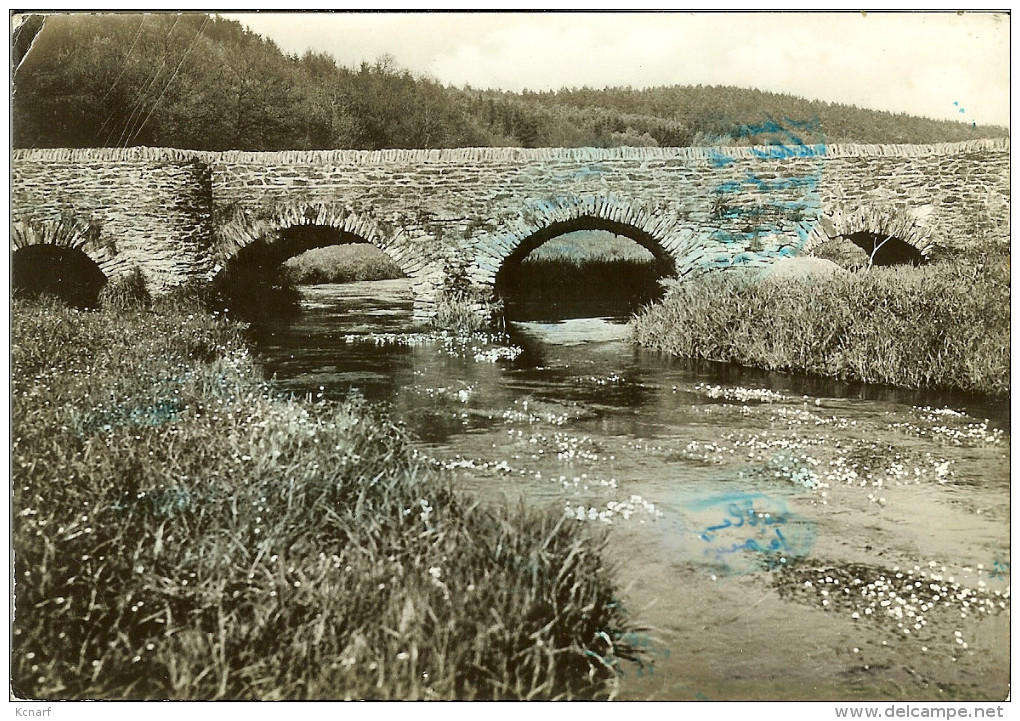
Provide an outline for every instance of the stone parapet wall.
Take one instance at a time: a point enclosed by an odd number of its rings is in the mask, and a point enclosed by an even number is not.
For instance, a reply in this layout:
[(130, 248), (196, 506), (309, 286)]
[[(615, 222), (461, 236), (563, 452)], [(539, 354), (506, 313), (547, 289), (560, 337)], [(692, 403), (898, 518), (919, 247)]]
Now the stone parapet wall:
[(12, 160), (91, 162), (96, 161), (191, 161), (268, 164), (381, 164), (390, 163), (463, 162), (496, 161), (531, 162), (554, 159), (564, 159), (589, 162), (600, 160), (643, 160), (651, 158), (707, 159), (722, 156), (735, 158), (788, 157), (800, 153), (817, 157), (921, 157), (935, 155), (954, 155), (971, 152), (1009, 151), (1009, 140), (1004, 138), (929, 144), (846, 144), (786, 146), (655, 147), (577, 148), (543, 148), (487, 147), (431, 149), (252, 151), (203, 151), (173, 148), (147, 147), (113, 148), (71, 148), (19, 149), (12, 152)]
[(68, 213), (101, 225), (101, 238), (123, 263), (138, 264), (159, 287), (179, 283), (191, 277), (210, 277), (237, 249), (295, 223), (324, 219), (387, 250), (425, 287), (435, 287), (450, 262), (467, 264), (478, 284), (490, 283), (501, 263), (549, 225), (568, 230), (575, 224), (640, 231), (676, 260), (678, 272), (764, 262), (777, 255), (804, 251), (824, 218), (891, 218), (874, 229), (909, 227), (911, 240), (949, 251), (976, 239), (1008, 242), (1009, 186), (1009, 140), (979, 140), (953, 144), (790, 146), (699, 148), (470, 148), (437, 150), (209, 152), (159, 148), (15, 150), (12, 157), (14, 221), (48, 222)]

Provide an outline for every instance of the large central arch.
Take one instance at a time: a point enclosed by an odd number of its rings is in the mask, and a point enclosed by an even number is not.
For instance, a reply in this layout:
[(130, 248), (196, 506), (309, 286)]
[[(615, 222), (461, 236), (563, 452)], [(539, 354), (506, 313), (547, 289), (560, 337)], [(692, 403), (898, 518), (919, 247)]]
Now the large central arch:
[(482, 287), (495, 288), (498, 275), (506, 263), (518, 263), (531, 252), (550, 239), (571, 232), (583, 230), (603, 230), (631, 239), (649, 251), (660, 265), (664, 274), (675, 274), (679, 269), (677, 259), (696, 243), (694, 231), (673, 214), (659, 207), (650, 208), (613, 196), (593, 196), (585, 198), (562, 198), (531, 203), (520, 215), (504, 224), (498, 232), (480, 238), (475, 242), (473, 278)]

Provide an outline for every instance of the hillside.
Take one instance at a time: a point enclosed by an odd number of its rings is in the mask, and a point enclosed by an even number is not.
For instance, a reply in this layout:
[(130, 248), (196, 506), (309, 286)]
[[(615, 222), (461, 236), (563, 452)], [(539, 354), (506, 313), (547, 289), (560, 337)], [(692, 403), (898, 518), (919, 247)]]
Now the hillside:
[(675, 146), (769, 142), (792, 132), (803, 142), (921, 143), (1007, 136), (1007, 129), (926, 119), (734, 87), (675, 86), (646, 89), (566, 89), (554, 92), (523, 93), (451, 88), (396, 67), (388, 57), (348, 69), (326, 54), (286, 55), (272, 42), (249, 31), (235, 21), (203, 14), (49, 15), (32, 41), (38, 23), (31, 20), (13, 37), (15, 63), (25, 56), (14, 77), (14, 147), (168, 146), (208, 150), (436, 148), (471, 146)]

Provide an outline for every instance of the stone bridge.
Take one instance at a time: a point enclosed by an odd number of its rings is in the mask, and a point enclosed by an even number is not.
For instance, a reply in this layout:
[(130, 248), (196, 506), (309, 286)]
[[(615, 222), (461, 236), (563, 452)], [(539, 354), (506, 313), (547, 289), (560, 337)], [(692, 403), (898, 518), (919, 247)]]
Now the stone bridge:
[[(138, 266), (156, 292), (194, 278), (212, 279), (250, 252), (277, 263), (317, 244), (366, 241), (387, 252), (413, 281), (414, 293), (426, 312), (436, 294), (452, 277), (492, 293), (501, 266), (518, 261), (546, 240), (574, 230), (602, 229), (634, 239), (677, 275), (766, 264), (779, 256), (805, 253), (829, 237), (892, 239), (885, 249), (906, 259), (953, 251), (976, 239), (1009, 245), (1009, 140), (977, 140), (950, 145), (781, 145), (705, 148), (523, 149), (507, 148), (360, 151), (208, 152), (158, 148), (16, 150), (12, 158), (12, 251), (39, 244), (79, 249), (110, 279)], [(330, 234), (299, 232), (309, 226), (331, 228)]]

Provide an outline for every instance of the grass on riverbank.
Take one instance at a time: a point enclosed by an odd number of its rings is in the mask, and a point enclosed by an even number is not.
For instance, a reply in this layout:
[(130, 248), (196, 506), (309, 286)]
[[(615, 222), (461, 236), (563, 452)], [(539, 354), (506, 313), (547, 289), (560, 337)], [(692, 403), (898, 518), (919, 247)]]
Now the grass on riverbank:
[(15, 593), (12, 688), (18, 698), (140, 698), (231, 699), (368, 698), (426, 699), (598, 697), (613, 693), (615, 662), (633, 651), (618, 640), (633, 631), (616, 601), (602, 559), (601, 540), (554, 511), (478, 505), (428, 469), (400, 430), (356, 402), (288, 401), (273, 396), (245, 347), (242, 327), (198, 308), (169, 307), (157, 298), (153, 310), (80, 312), (52, 303), (17, 303), (12, 312), (12, 370)]
[(672, 285), (663, 303), (647, 308), (632, 323), (637, 343), (678, 356), (732, 362), (759, 368), (813, 373), (843, 379), (919, 388), (953, 389), (999, 396), (1010, 393), (1010, 298), (1008, 265), (1001, 256), (979, 265), (941, 263), (925, 267), (878, 268), (815, 282), (775, 278), (752, 284), (739, 273), (715, 273)]

